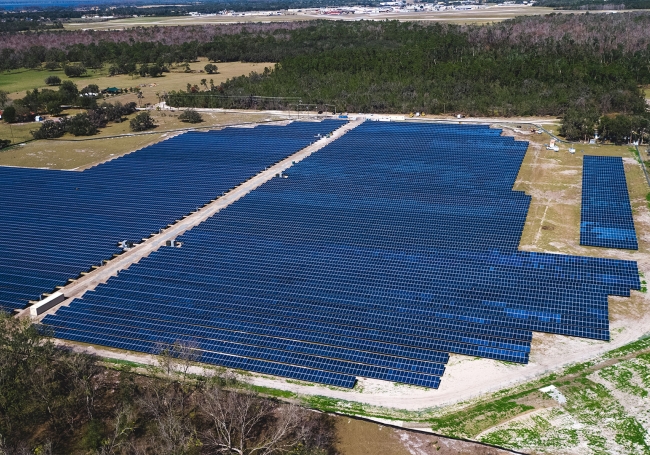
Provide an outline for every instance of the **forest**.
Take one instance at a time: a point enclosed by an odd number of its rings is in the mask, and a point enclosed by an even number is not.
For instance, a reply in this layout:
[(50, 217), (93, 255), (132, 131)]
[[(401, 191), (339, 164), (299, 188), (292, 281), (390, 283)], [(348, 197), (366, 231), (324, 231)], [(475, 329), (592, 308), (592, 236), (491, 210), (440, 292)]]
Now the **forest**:
[(203, 89), (198, 87), (180, 88), (165, 95), (171, 106), (194, 107), (283, 108), (294, 109), (298, 107), (343, 112), (462, 114), (488, 116), (567, 116), (571, 121), (565, 129), (569, 138), (586, 138), (594, 133), (594, 124), (590, 119), (617, 114), (627, 117), (630, 131), (644, 129), (648, 115), (642, 87), (650, 84), (650, 13), (633, 12), (617, 14), (548, 15), (519, 18), (484, 26), (439, 24), (387, 21), (332, 22), (327, 21), (161, 28), (156, 27), (106, 32), (79, 31), (69, 32), (48, 31), (4, 34), (0, 43), (0, 68), (7, 70), (22, 67), (36, 68), (73, 62), (88, 68), (110, 66), (111, 74), (132, 72), (145, 65), (154, 64), (160, 67), (205, 57), (213, 61), (277, 62), (274, 69), (235, 78)]
[(78, 353), (55, 344), (43, 329), (26, 321), (0, 314), (0, 455), (67, 454), (122, 455), (167, 454), (172, 455), (227, 454), (256, 455), (286, 454), (293, 455), (333, 455), (336, 435), (332, 417), (274, 399), (262, 397), (224, 372), (217, 371), (212, 377), (198, 376), (190, 373), (194, 357), (191, 347), (178, 344), (158, 347), (158, 364), (137, 372), (130, 362), (109, 363), (89, 354)]
[(622, 0), (617, 2), (613, 2), (605, 0), (539, 0), (537, 6), (551, 7), (560, 10), (614, 10), (637, 9), (650, 9), (650, 0)]

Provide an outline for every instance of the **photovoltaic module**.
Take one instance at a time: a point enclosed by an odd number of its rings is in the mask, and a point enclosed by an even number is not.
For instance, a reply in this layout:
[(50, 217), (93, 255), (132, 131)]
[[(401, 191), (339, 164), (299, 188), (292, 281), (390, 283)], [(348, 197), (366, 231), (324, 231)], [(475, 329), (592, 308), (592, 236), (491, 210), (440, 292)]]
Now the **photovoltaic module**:
[(197, 351), (201, 362), (352, 388), (358, 376), (438, 388), (450, 352), (522, 363), (528, 362), (533, 331), (609, 340), (608, 295), (627, 296), (640, 285), (636, 262), (517, 251), (531, 197), (512, 189), (528, 145), (500, 135), (502, 131), (482, 126), (411, 123), (365, 122), (287, 171), (285, 177), (273, 179), (180, 237), (182, 248), (164, 247), (43, 321), (57, 337), (142, 352), (155, 352), (161, 345), (183, 342)]

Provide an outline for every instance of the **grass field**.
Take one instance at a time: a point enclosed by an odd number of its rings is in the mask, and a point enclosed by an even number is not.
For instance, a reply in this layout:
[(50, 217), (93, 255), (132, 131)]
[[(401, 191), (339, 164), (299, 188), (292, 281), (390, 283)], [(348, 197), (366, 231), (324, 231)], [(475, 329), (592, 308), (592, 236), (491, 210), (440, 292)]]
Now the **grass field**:
[[(22, 98), (27, 90), (49, 88), (57, 91), (57, 87), (48, 87), (44, 82), (45, 78), (51, 75), (59, 76), (63, 80), (72, 80), (81, 89), (90, 84), (96, 84), (102, 89), (109, 87), (125, 88), (140, 87), (144, 97), (141, 103), (158, 103), (158, 98), (155, 94), (173, 90), (185, 90), (188, 83), (200, 86), (202, 79), (206, 79), (208, 84), (211, 78), (216, 85), (230, 78), (248, 74), (253, 71), (262, 72), (265, 67), (272, 67), (275, 63), (244, 63), (240, 62), (218, 63), (219, 70), (217, 74), (200, 73), (208, 62), (206, 58), (190, 64), (192, 73), (186, 73), (180, 68), (171, 68), (171, 72), (156, 78), (124, 75), (108, 76), (108, 66), (98, 70), (90, 70), (88, 76), (77, 78), (67, 78), (62, 70), (54, 71), (35, 69), (26, 69), (4, 72), (0, 73), (0, 90), (4, 90), (10, 93), (10, 99)], [(108, 101), (113, 100), (123, 102), (138, 101), (137, 96), (134, 93), (109, 97)]]
[[(11, 166), (63, 169), (85, 168), (104, 161), (136, 150), (159, 141), (170, 134), (174, 130), (191, 127), (189, 124), (178, 121), (178, 113), (152, 111), (151, 113), (158, 126), (151, 134), (135, 135), (115, 138), (110, 136), (130, 133), (128, 121), (118, 124), (110, 124), (96, 136), (86, 138), (67, 135), (60, 139), (33, 141), (6, 149), (0, 151), (0, 165)], [(250, 122), (261, 122), (282, 119), (283, 117), (257, 113), (228, 114), (222, 113), (203, 113), (204, 123), (190, 125), (197, 128), (218, 127), (226, 125)], [(19, 133), (24, 140), (31, 138), (30, 130), (35, 128), (36, 123), (21, 125), (12, 125), (17, 140)], [(0, 122), (0, 138), (8, 137), (9, 125)]]
[(222, 16), (200, 17), (181, 16), (173, 17), (152, 17), (119, 19), (100, 22), (73, 22), (64, 24), (65, 28), (73, 30), (86, 29), (102, 30), (109, 29), (121, 29), (140, 26), (167, 26), (190, 25), (219, 24), (257, 22), (279, 22), (313, 20), (319, 19), (352, 21), (359, 20), (390, 20), (413, 21), (437, 21), (464, 24), (497, 22), (525, 15), (540, 15), (549, 14), (553, 12), (561, 14), (584, 13), (584, 11), (555, 11), (551, 8), (512, 5), (510, 6), (491, 6), (478, 10), (411, 13), (387, 13), (357, 14), (341, 16), (330, 16), (318, 14), (313, 10), (291, 15), (273, 16), (254, 14), (243, 16)]

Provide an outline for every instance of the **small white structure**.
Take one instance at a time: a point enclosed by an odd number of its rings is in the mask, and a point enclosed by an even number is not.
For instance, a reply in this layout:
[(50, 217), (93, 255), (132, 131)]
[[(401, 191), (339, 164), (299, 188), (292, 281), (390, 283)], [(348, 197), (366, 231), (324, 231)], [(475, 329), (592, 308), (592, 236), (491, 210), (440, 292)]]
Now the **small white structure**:
[(552, 385), (539, 389), (542, 392), (548, 395), (560, 404), (565, 404), (567, 400), (566, 401), (566, 397), (553, 385)]
[(57, 305), (65, 300), (65, 297), (63, 293), (59, 291), (57, 291), (46, 298), (36, 303), (30, 307), (30, 315), (35, 317), (40, 315)]

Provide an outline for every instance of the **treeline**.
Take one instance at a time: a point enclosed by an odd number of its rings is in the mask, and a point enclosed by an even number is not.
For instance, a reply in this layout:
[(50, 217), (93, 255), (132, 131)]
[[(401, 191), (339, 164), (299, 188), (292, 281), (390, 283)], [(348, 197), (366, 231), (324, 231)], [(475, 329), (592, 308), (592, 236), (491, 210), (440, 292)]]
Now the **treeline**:
[(6, 33), (4, 32), (12, 33), (28, 31), (42, 31), (47, 30), (64, 29), (61, 21), (51, 22), (39, 19), (33, 20), (29, 19), (29, 20), (18, 18), (10, 18), (0, 22), (0, 33)]
[(158, 347), (159, 364), (135, 373), (128, 362), (109, 368), (96, 357), (55, 346), (46, 334), (30, 323), (0, 314), (0, 454), (70, 454), (123, 455), (158, 454), (181, 455), (222, 453), (255, 454), (327, 455), (334, 453), (335, 430), (332, 417), (271, 399), (261, 398), (252, 392), (232, 391), (245, 386), (225, 375), (207, 378), (190, 374), (195, 356), (193, 346), (177, 344)]
[(61, 82), (59, 78), (48, 78), (47, 80), (59, 79), (60, 84), (57, 90), (48, 89), (27, 91), (25, 97), (13, 101), (11, 105), (5, 108), (3, 119), (9, 123), (29, 121), (33, 120), (34, 115), (43, 114), (57, 115), (61, 113), (64, 106), (71, 106), (80, 107), (86, 109), (92, 109), (97, 108), (97, 100), (99, 91), (99, 87), (94, 84), (89, 85), (80, 90), (73, 82), (68, 80)]
[(593, 10), (591, 11), (606, 10), (645, 9), (650, 9), (650, 0), (621, 0), (617, 1), (597, 0), (539, 0), (536, 6), (551, 7), (551, 8), (567, 10)]
[[(643, 114), (646, 106), (639, 86), (650, 83), (650, 13), (627, 13), (614, 15), (591, 14), (526, 17), (486, 26), (467, 26), (390, 22), (320, 22), (188, 28), (146, 29), (112, 33), (52, 33), (11, 35), (0, 53), (0, 67), (7, 69), (23, 66), (37, 67), (52, 62), (79, 62), (89, 68), (108, 64), (117, 69), (152, 63), (161, 67), (202, 57), (217, 61), (279, 62), (273, 70), (234, 79), (202, 91), (195, 87), (170, 93), (167, 99), (170, 105), (192, 107), (295, 108), (298, 103), (320, 109), (356, 112), (393, 112), (462, 113), (470, 115), (510, 116), (519, 115), (562, 115), (575, 106), (599, 113)], [(40, 45), (24, 45), (38, 41)]]
[[(166, 99), (170, 105), (197, 107), (290, 108), (298, 104), (294, 98), (315, 108), (329, 110), (326, 105), (334, 105), (337, 111), (364, 112), (393, 112), (462, 113), (470, 115), (508, 116), (531, 115), (562, 115), (574, 104), (588, 107), (599, 113), (643, 113), (646, 105), (638, 85), (650, 83), (650, 49), (647, 45), (650, 15), (627, 15), (630, 23), (641, 22), (648, 28), (635, 42), (617, 43), (619, 31), (617, 21), (606, 22), (593, 15), (568, 18), (548, 17), (543, 21), (529, 18), (481, 28), (389, 22), (378, 23), (323, 23), (292, 31), (285, 36), (257, 36), (238, 42), (237, 37), (215, 36), (216, 49), (204, 43), (198, 53), (205, 55), (211, 52), (230, 60), (235, 56), (275, 57), (280, 63), (271, 71), (233, 79), (210, 90), (171, 92)], [(553, 35), (555, 24), (582, 22), (592, 25), (590, 39), (569, 30), (559, 35)]]
[(587, 141), (597, 136), (602, 140), (609, 141), (616, 144), (630, 143), (637, 141), (642, 144), (650, 139), (650, 113), (643, 113), (635, 115), (626, 115), (622, 114), (601, 116), (594, 109), (575, 107), (571, 107), (563, 117), (560, 131), (560, 135), (571, 141)]

